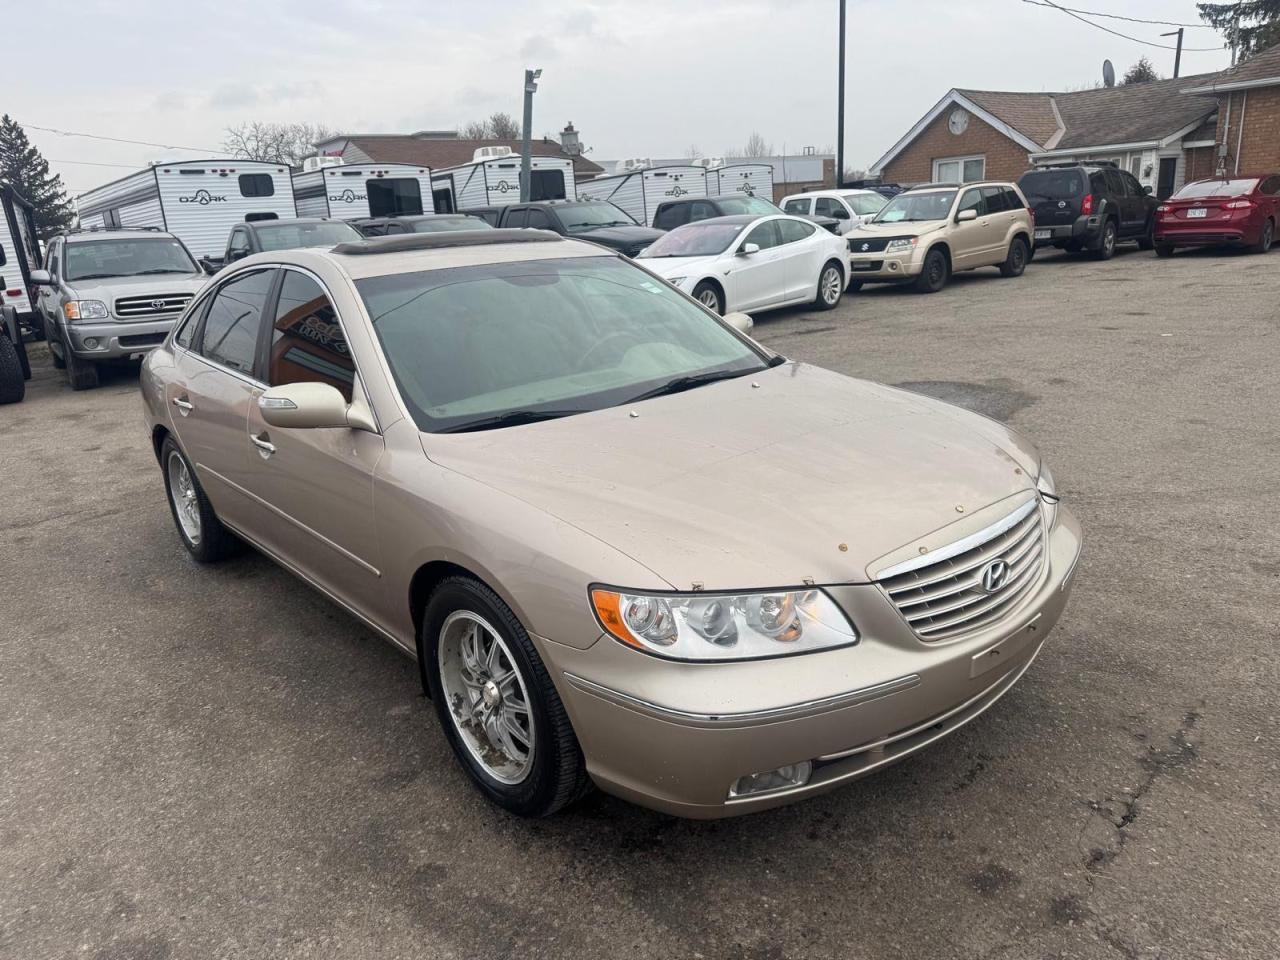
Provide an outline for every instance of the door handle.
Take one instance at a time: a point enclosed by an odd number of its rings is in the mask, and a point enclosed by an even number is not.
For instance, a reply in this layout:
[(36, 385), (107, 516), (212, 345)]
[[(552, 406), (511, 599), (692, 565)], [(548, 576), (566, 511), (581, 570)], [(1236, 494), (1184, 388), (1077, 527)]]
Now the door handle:
[(250, 440), (259, 450), (264, 459), (268, 458), (275, 453), (276, 449), (275, 445), (269, 442), (267, 434), (264, 432), (259, 435), (250, 435)]
[(184, 416), (194, 409), (194, 405), (188, 401), (185, 397), (176, 397), (171, 400), (173, 405), (179, 408), (183, 413)]

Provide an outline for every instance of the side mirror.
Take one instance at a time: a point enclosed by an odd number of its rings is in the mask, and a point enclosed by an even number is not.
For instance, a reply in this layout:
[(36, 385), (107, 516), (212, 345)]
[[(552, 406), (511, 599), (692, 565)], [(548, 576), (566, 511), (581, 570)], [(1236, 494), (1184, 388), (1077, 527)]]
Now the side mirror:
[(847, 220), (851, 218), (848, 211), (841, 207), (837, 207), (832, 210), (830, 215), (834, 218), (840, 220)]
[(218, 272), (221, 266), (210, 258), (205, 257), (198, 260), (198, 264), (204, 273), (211, 276)]
[(959, 212), (956, 216), (956, 222), (967, 222), (976, 220), (978, 215), (976, 210), (972, 209), (967, 209)]
[(1149, 196), (1153, 194), (1154, 191), (1152, 185), (1148, 184), (1143, 186), (1143, 190), (1144, 194)]
[(728, 324), (736, 330), (741, 333), (749, 335), (754, 326), (754, 322), (751, 316), (745, 313), (739, 312), (732, 312), (724, 315), (722, 319)]
[(29, 271), (29, 278), (31, 286), (53, 286), (53, 281), (49, 272), (42, 269), (38, 269)]
[(744, 256), (751, 255), (759, 252), (760, 248), (758, 244), (754, 243), (745, 243), (738, 249), (738, 256)]
[(349, 405), (341, 393), (332, 385), (318, 382), (301, 382), (270, 387), (259, 399), (258, 404), (264, 420), (272, 426), (301, 429), (346, 427), (371, 431), (375, 429), (370, 417), (353, 405)]

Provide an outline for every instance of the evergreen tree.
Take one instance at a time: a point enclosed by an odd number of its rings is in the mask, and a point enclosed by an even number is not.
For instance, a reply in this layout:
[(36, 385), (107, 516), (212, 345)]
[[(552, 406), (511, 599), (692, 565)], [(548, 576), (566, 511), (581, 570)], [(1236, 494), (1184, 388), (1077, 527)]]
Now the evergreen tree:
[(1122, 85), (1148, 82), (1161, 79), (1150, 60), (1144, 56), (1127, 70), (1121, 81)]
[(73, 214), (60, 175), (50, 175), (48, 162), (30, 142), (21, 126), (6, 114), (0, 120), (0, 181), (11, 185), (33, 205), (37, 230), (41, 238), (47, 238), (70, 224)]
[(1280, 41), (1280, 0), (1237, 0), (1233, 2), (1197, 3), (1197, 8), (1200, 16), (1226, 37), (1228, 45), (1236, 47), (1240, 62)]

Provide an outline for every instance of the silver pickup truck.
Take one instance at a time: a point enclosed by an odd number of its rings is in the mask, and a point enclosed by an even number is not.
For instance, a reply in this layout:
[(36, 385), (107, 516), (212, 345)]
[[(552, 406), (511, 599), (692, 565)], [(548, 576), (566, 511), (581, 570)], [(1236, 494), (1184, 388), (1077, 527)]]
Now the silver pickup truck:
[(37, 289), (36, 317), (43, 325), (55, 367), (65, 368), (73, 390), (97, 387), (99, 363), (140, 356), (160, 344), (194, 295), (203, 287), (208, 278), (177, 236), (152, 230), (110, 230), (62, 234), (49, 241), (44, 270), (31, 271), (31, 284)]

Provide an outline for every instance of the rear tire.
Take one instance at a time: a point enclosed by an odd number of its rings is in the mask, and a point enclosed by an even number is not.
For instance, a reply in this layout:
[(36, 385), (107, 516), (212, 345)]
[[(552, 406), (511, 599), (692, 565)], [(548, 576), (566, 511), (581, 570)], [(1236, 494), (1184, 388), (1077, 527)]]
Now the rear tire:
[(1249, 247), (1250, 252), (1257, 254), (1264, 254), (1270, 251), (1274, 238), (1275, 225), (1272, 220), (1268, 219), (1263, 226), (1259, 241)]
[(1163, 258), (1168, 258), (1173, 256), (1174, 252), (1174, 247), (1169, 244), (1155, 244), (1155, 251), (1158, 257)]
[(16, 347), (6, 334), (0, 332), (0, 405), (20, 402), (25, 397), (25, 380), (22, 367)]
[(945, 253), (936, 247), (926, 253), (922, 271), (914, 282), (915, 289), (922, 293), (936, 293), (945, 287), (950, 275), (950, 263)]
[(582, 753), (566, 712), (546, 669), (521, 622), (493, 590), (470, 577), (456, 576), (444, 580), (430, 596), (423, 615), (419, 649), (430, 696), (449, 745), (479, 791), (496, 805), (522, 817), (545, 817), (576, 801), (592, 788)]
[(1028, 261), (1027, 242), (1019, 235), (1011, 240), (1008, 252), (1005, 261), (998, 266), (1002, 276), (1010, 278), (1022, 275)]
[(1093, 252), (1094, 259), (1102, 261), (1111, 259), (1114, 254), (1117, 238), (1117, 229), (1114, 220), (1107, 220), (1104, 224), (1102, 234), (1099, 239), (1098, 246)]
[(240, 552), (243, 543), (221, 523), (198, 481), (194, 469), (170, 435), (161, 446), (160, 461), (167, 497), (173, 518), (184, 547), (197, 562), (204, 564), (214, 563)]
[(725, 306), (723, 295), (715, 284), (708, 281), (703, 281), (696, 286), (693, 292), (693, 297), (709, 309), (713, 310), (717, 315), (724, 316)]
[(830, 310), (838, 305), (843, 295), (845, 278), (844, 273), (837, 262), (833, 260), (825, 264), (820, 272), (817, 284), (817, 295), (814, 301), (814, 306), (820, 310)]

